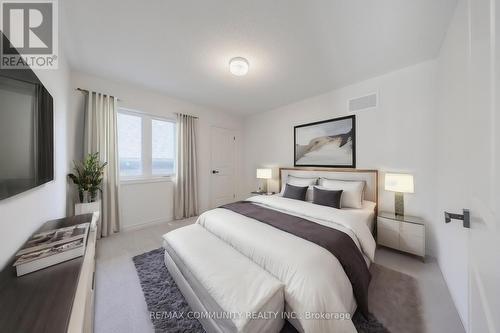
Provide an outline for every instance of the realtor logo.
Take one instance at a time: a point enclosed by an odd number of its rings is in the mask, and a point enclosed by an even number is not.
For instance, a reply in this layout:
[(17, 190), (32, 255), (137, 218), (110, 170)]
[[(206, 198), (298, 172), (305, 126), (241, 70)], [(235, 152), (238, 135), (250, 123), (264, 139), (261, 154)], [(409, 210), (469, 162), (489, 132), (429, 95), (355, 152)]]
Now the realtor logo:
[(38, 69), (57, 69), (57, 44), (58, 40), (57, 31), (57, 4), (56, 0), (40, 0), (24, 1), (0, 0), (1, 8), (1, 28), (3, 35), (1, 42), (0, 57), (0, 68), (5, 69), (31, 68)]

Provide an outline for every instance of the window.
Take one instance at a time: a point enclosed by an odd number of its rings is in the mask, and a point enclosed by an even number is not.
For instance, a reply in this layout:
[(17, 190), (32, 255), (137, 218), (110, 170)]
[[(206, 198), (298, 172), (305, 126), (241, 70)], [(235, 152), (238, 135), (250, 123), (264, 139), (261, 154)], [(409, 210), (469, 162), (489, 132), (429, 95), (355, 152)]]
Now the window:
[(164, 119), (123, 109), (120, 109), (118, 113), (118, 148), (119, 154), (120, 176), (123, 179), (143, 179), (174, 175), (175, 165), (175, 122), (168, 119)]
[(151, 130), (152, 137), (152, 175), (170, 175), (174, 173), (175, 148), (174, 144), (175, 126), (173, 122), (152, 119), (152, 132)]
[(118, 113), (118, 144), (120, 171), (120, 176), (138, 176), (142, 174), (142, 117), (120, 113)]

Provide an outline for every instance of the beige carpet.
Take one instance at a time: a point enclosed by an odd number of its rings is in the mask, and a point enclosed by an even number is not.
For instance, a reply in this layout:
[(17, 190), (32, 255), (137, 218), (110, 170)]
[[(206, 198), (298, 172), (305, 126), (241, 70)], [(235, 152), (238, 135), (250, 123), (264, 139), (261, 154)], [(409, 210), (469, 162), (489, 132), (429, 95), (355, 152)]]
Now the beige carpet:
[(422, 305), (417, 281), (410, 276), (373, 263), (370, 269), (372, 276), (372, 280), (369, 289), (369, 307), (370, 311), (378, 321), (384, 325), (390, 332), (395, 333), (403, 332), (406, 333), (422, 333), (425, 331), (424, 327)]

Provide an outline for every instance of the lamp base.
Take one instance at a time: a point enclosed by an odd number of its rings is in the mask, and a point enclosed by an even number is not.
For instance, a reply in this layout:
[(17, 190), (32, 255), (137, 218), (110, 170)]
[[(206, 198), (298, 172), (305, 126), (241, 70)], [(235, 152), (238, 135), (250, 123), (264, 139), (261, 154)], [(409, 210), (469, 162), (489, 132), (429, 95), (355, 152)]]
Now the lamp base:
[(267, 189), (268, 188), (267, 179), (260, 179), (259, 189), (258, 191), (263, 193), (267, 193), (268, 192)]
[(400, 192), (396, 192), (395, 195), (395, 215), (403, 217), (404, 215), (404, 193)]

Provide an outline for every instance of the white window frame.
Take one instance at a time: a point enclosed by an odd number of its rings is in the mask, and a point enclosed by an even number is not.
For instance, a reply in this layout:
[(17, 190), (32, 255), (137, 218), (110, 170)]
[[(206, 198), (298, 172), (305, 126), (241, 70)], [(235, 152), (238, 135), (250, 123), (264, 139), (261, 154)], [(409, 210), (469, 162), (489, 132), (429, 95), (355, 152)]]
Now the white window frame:
[[(166, 117), (154, 115), (139, 111), (120, 107), (117, 113), (139, 117), (141, 118), (142, 127), (141, 150), (142, 175), (136, 176), (122, 176), (119, 169), (121, 183), (141, 183), (165, 181), (172, 181), (175, 177), (175, 164), (174, 165), (174, 171), (172, 174), (164, 175), (152, 175), (152, 120), (156, 120), (173, 123), (176, 130), (177, 123), (174, 117)], [(176, 137), (174, 134), (174, 164), (177, 163), (176, 158)]]

